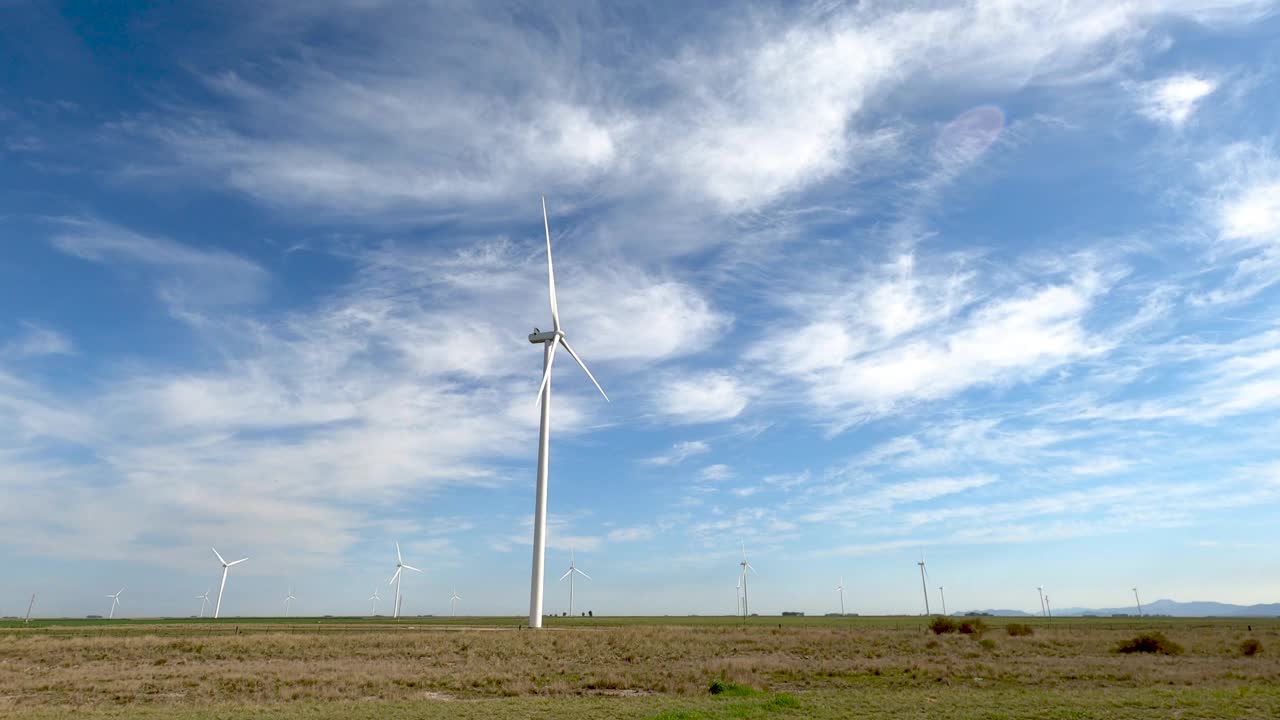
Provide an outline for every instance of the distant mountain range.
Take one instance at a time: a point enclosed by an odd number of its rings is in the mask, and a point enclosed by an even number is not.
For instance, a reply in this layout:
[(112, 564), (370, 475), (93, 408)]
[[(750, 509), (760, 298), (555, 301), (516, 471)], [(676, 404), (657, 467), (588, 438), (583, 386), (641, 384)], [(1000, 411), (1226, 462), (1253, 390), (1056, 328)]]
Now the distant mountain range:
[[(1280, 617), (1280, 603), (1260, 604), (1246, 606), (1206, 601), (1180, 602), (1168, 599), (1161, 599), (1150, 603), (1143, 603), (1143, 614), (1176, 617)], [(1137, 615), (1136, 606), (1131, 605), (1126, 607), (1116, 608), (1088, 608), (1072, 607), (1052, 610), (1055, 616), (1072, 617), (1091, 615), (1101, 616), (1124, 615)], [(1036, 615), (1018, 610), (993, 609), (989, 610), (977, 611), (995, 616), (1026, 617)]]

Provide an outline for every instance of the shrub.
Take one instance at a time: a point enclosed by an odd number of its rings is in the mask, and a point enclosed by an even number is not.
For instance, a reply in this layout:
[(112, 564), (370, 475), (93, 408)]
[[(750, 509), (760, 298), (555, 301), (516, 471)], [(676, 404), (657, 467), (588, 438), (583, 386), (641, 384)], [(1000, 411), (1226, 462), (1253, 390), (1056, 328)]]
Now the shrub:
[(963, 634), (968, 634), (980, 636), (987, 631), (988, 627), (985, 622), (980, 618), (973, 618), (975, 619), (962, 621), (958, 627), (958, 631)]
[(1115, 651), (1122, 653), (1155, 653), (1169, 655), (1177, 655), (1183, 652), (1182, 646), (1168, 639), (1161, 632), (1150, 632), (1140, 634), (1128, 640), (1122, 641)]
[(941, 616), (936, 616), (931, 621), (929, 625), (929, 629), (936, 634), (940, 635), (946, 633), (951, 633), (956, 631), (956, 623), (949, 618)]
[(1032, 626), (1028, 624), (1016, 623), (1009, 623), (1006, 627), (1006, 631), (1009, 636), (1030, 636), (1034, 634), (1034, 630)]
[(1241, 653), (1245, 656), (1254, 656), (1262, 651), (1262, 645), (1257, 639), (1249, 638), (1242, 642), (1241, 647), (1240, 645)]
[(991, 651), (996, 648), (996, 644), (994, 640), (990, 638), (983, 638), (980, 642), (981, 647), (986, 650)]
[(756, 692), (752, 688), (718, 679), (710, 681), (709, 692), (714, 695), (723, 695), (729, 697), (739, 697), (752, 695)]

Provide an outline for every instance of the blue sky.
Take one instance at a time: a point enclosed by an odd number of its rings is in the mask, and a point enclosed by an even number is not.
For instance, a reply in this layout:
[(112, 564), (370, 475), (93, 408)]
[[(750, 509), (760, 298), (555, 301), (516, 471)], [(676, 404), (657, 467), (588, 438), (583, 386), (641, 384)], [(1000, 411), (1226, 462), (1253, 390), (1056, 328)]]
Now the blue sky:
[(740, 541), (751, 551), (753, 610), (835, 612), (840, 576), (851, 613), (922, 612), (917, 562), (922, 551), (951, 608), (1038, 608), (1037, 584), (1060, 606), (1123, 606), (1132, 595), (1263, 603), (1280, 597), (1276, 528), (1280, 519), (1280, 81), (1280, 22), (1274, 2), (1222, 0), (771, 5), (730, 13), (677, 4), (426, 4), (356, 0), (329, 3), (0, 3), (0, 558), (0, 614), (20, 614), (38, 591), (37, 615), (102, 613), (123, 584), (122, 615), (191, 614), (219, 572), (209, 547), (250, 561), (232, 571), (226, 614), (275, 613), (292, 584), (298, 613), (357, 613), (393, 573), (395, 540), (424, 572), (405, 581), (406, 613), (443, 613), (456, 586), (464, 613), (526, 612), (541, 353), (525, 336), (549, 325), (539, 195), (547, 195), (565, 330), (614, 401), (606, 405), (577, 369), (563, 364), (556, 381), (547, 611), (564, 610), (569, 549), (594, 580), (578, 584), (576, 606), (602, 613), (732, 613)]

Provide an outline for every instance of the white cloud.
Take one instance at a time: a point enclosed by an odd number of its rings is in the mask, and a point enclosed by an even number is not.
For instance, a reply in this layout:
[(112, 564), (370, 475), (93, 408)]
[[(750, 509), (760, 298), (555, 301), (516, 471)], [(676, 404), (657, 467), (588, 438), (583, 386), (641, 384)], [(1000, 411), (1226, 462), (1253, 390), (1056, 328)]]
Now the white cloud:
[(734, 471), (728, 464), (713, 464), (702, 469), (699, 473), (699, 478), (706, 481), (715, 482), (728, 479), (734, 476)]
[(750, 394), (735, 378), (724, 372), (711, 371), (704, 373), (677, 378), (664, 384), (656, 394), (653, 400), (655, 411), (680, 423), (703, 423), (723, 421), (735, 418), (747, 407)]
[(1202, 100), (1214, 92), (1218, 86), (1215, 81), (1189, 74), (1181, 74), (1144, 84), (1140, 87), (1141, 113), (1154, 121), (1180, 127), (1185, 124)]
[(822, 497), (817, 508), (802, 517), (806, 522), (824, 522), (833, 521), (852, 522), (865, 515), (888, 513), (898, 505), (923, 502), (987, 486), (997, 481), (995, 476), (987, 474), (976, 474), (971, 476), (929, 478), (891, 483), (872, 489), (853, 487), (848, 489), (838, 498)]
[(74, 343), (65, 335), (53, 329), (30, 323), (23, 323), (23, 328), (21, 333), (7, 344), (0, 346), (0, 355), (33, 356), (64, 355), (70, 355), (75, 353)]
[(106, 264), (118, 263), (138, 265), (155, 272), (159, 292), (170, 302), (182, 305), (213, 305), (252, 302), (263, 297), (269, 277), (268, 273), (256, 263), (220, 249), (201, 250), (166, 239), (148, 236), (101, 221), (70, 218), (60, 220), (61, 229), (50, 240), (59, 251), (85, 260)]
[(707, 452), (712, 448), (706, 441), (683, 441), (674, 444), (670, 451), (648, 458), (643, 461), (648, 464), (664, 466), (679, 464), (689, 457)]
[(635, 526), (637, 527), (621, 528), (615, 529), (609, 532), (607, 536), (610, 542), (632, 542), (652, 539), (655, 534), (653, 528), (646, 526)]

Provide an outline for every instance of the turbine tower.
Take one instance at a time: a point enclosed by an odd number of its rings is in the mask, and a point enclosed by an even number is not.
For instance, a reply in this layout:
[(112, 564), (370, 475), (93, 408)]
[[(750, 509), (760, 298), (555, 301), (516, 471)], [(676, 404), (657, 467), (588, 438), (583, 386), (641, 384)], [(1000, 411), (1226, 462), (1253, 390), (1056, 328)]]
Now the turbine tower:
[(1046, 595), (1044, 599), (1046, 613), (1048, 618), (1052, 620), (1052, 615), (1050, 602), (1050, 598)]
[(1047, 614), (1046, 606), (1045, 602), (1045, 598), (1042, 586), (1038, 586), (1037, 589), (1039, 593), (1040, 598), (1040, 602), (1042, 610), (1042, 616), (1046, 616)]
[(112, 599), (112, 603), (108, 619), (113, 619), (115, 610), (120, 605), (119, 598), (125, 588), (123, 587), (115, 594), (107, 594), (105, 597)]
[(841, 616), (845, 616), (845, 610), (843, 594), (844, 593), (843, 582), (842, 576), (836, 589), (838, 591), (840, 600)]
[(217, 601), (215, 607), (215, 612), (214, 619), (220, 618), (220, 608), (229, 569), (232, 566), (245, 562), (248, 558), (243, 558), (229, 563), (215, 550), (217, 549), (210, 547), (221, 564), (222, 568), (222, 576)]
[(742, 546), (742, 561), (739, 563), (741, 568), (740, 580), (742, 588), (742, 614), (744, 618), (749, 617), (747, 571), (756, 572), (754, 568), (748, 561), (745, 549), (745, 544), (743, 541)]
[(917, 563), (920, 569), (921, 574), (922, 586), (926, 610), (926, 615), (931, 614), (929, 606), (929, 602), (927, 588), (926, 573), (926, 569), (924, 557), (922, 552), (922, 559)]
[(395, 545), (397, 558), (396, 569), (389, 583), (395, 585), (395, 593), (393, 618), (398, 619), (400, 615), (400, 610), (402, 599), (400, 587), (400, 583), (402, 571), (406, 569), (416, 572), (422, 572), (416, 568), (403, 563), (401, 552), (397, 541)]
[(939, 586), (942, 608), (942, 613), (944, 617), (948, 614), (946, 607), (944, 586)]
[(33, 593), (30, 600), (24, 623), (29, 623), (34, 602), (37, 593)]
[(561, 576), (560, 581), (569, 578), (569, 617), (573, 617), (574, 574), (580, 574), (588, 580), (591, 580), (590, 576), (576, 567), (574, 556), (574, 552), (571, 548), (571, 564), (565, 574)]
[(1139, 596), (1138, 590), (1135, 586), (1132, 590), (1134, 594), (1137, 605), (1138, 612), (1138, 616), (1141, 617), (1143, 616), (1143, 612), (1142, 607)]
[(291, 601), (296, 599), (292, 591), (292, 586), (289, 586), (288, 592), (284, 601), (284, 616), (289, 618), (289, 612)]
[(742, 616), (742, 580), (740, 574), (735, 590), (735, 597), (736, 601), (735, 610), (735, 616)]
[(379, 591), (376, 586), (372, 594), (368, 599), (372, 602), (372, 612), (375, 617), (377, 614), (377, 602), (381, 599), (379, 595)]
[(456, 618), (456, 605), (457, 601), (462, 599), (456, 592), (456, 586), (453, 591), (450, 599), (452, 616)]
[(553, 329), (545, 332), (535, 328), (528, 338), (532, 344), (544, 344), (544, 370), (539, 390), (539, 402), (541, 407), (532, 557), (529, 623), (531, 628), (542, 628), (542, 623), (547, 501), (547, 489), (549, 470), (550, 405), (551, 395), (551, 373), (556, 349), (561, 345), (583, 370), (607, 401), (608, 397), (577, 354), (568, 343), (562, 330), (558, 313), (548, 220), (544, 196), (542, 202), (547, 253), (549, 292)]
[(196, 599), (202, 599), (202, 603), (200, 611), (198, 617), (203, 619), (203, 614), (207, 606), (209, 599), (209, 595), (212, 589), (207, 589), (204, 594), (196, 597)]

